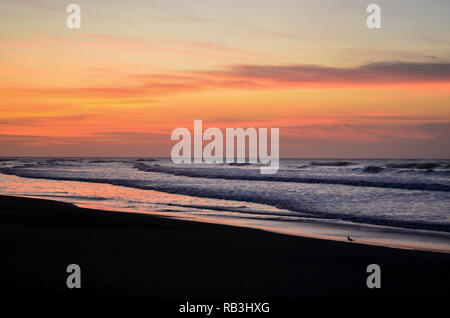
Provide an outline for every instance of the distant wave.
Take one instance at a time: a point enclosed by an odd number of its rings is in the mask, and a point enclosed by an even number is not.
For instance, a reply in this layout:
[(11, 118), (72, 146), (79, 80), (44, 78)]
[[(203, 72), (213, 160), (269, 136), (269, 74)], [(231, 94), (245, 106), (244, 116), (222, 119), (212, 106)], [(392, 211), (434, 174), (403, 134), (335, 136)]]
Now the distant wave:
[(248, 180), (257, 181), (280, 182), (306, 183), (323, 184), (330, 184), (356, 186), (386, 188), (410, 190), (416, 190), (437, 191), (450, 192), (450, 185), (437, 183), (405, 182), (397, 182), (374, 180), (366, 180), (350, 178), (313, 177), (291, 176), (277, 174), (275, 175), (263, 175), (256, 171), (245, 171), (245, 175), (242, 171), (234, 171), (231, 169), (222, 169), (208, 168), (192, 169), (154, 165), (150, 166), (142, 163), (137, 163), (133, 168), (146, 172), (153, 172), (170, 174), (172, 175), (199, 178), (234, 180)]
[(346, 166), (355, 165), (356, 163), (344, 161), (337, 161), (335, 162), (311, 162), (310, 165), (313, 166), (324, 166), (337, 167), (341, 167)]
[(108, 160), (89, 160), (89, 163), (109, 163), (112, 161)]
[(383, 171), (384, 169), (384, 168), (376, 166), (368, 166), (363, 169), (363, 172), (370, 173), (378, 173)]
[(424, 162), (422, 163), (396, 163), (386, 164), (387, 169), (388, 168), (401, 169), (433, 169), (438, 168), (443, 166), (443, 165), (438, 163), (432, 162)]
[(46, 162), (50, 164), (53, 164), (61, 162), (83, 162), (86, 160), (82, 158), (71, 159), (73, 158), (50, 158), (52, 159), (47, 159)]
[(297, 165), (292, 167), (295, 167), (293, 168), (302, 169), (307, 168), (310, 166), (308, 165), (299, 165), (301, 166)]
[(228, 165), (233, 166), (250, 166), (255, 164), (249, 163), (236, 163), (238, 162), (234, 163), (234, 162), (232, 163), (228, 163)]

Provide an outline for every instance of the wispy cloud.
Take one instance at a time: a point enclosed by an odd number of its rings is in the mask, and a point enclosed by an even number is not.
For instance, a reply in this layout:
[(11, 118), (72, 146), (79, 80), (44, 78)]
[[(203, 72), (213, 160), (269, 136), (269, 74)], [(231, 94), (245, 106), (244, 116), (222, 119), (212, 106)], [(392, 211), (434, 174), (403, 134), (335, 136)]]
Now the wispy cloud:
[(28, 88), (24, 87), (1, 90), (5, 93), (25, 94), (40, 96), (60, 96), (94, 98), (152, 98), (158, 96), (183, 92), (222, 88), (227, 89), (274, 89), (286, 87), (295, 88), (310, 87), (350, 87), (387, 85), (425, 83), (450, 83), (450, 63), (415, 63), (393, 62), (382, 62), (363, 65), (352, 68), (339, 68), (316, 65), (283, 65), (279, 66), (261, 65), (243, 65), (231, 66), (223, 70), (203, 71), (182, 71), (163, 74), (148, 73), (134, 74), (119, 74), (127, 83), (119, 86), (99, 87), (95, 86), (77, 87), (40, 87)]
[(446, 82), (450, 81), (450, 63), (419, 63), (397, 62), (378, 62), (363, 65), (351, 68), (340, 68), (317, 65), (236, 65), (227, 70), (210, 72), (213, 74), (251, 79), (268, 80), (276, 82), (305, 83), (352, 84), (386, 84), (401, 83), (424, 82)]

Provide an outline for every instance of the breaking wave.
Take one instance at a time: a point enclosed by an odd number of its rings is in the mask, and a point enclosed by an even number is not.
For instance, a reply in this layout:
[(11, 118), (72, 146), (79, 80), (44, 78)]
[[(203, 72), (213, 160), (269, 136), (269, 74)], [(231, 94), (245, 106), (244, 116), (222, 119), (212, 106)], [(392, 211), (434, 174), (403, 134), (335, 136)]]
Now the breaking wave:
[[(248, 170), (207, 168), (187, 168), (183, 167), (154, 165), (150, 166), (142, 163), (134, 164), (134, 168), (146, 172), (153, 172), (169, 174), (177, 176), (181, 176), (197, 178), (219, 179), (232, 180), (249, 180), (258, 181), (281, 182), (306, 183), (323, 184), (330, 184), (354, 186), (371, 187), (412, 190), (441, 191), (450, 192), (450, 185), (446, 184), (420, 182), (384, 181), (379, 179), (375, 180), (370, 180), (359, 178), (353, 178), (309, 177), (289, 175), (283, 175), (282, 171), (275, 175), (261, 175), (258, 170)], [(376, 171), (380, 172), (379, 167), (371, 168), (365, 172)]]

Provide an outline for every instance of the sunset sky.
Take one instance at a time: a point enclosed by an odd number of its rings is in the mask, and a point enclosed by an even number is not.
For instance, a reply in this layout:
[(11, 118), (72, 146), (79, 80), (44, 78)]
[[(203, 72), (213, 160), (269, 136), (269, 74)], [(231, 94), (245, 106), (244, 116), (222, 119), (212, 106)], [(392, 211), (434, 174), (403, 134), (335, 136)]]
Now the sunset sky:
[[(145, 0), (109, 1), (79, 0), (63, 1), (1, 0), (0, 8), (0, 156), (170, 156), (170, 133), (177, 127), (193, 128), (193, 119), (202, 119), (204, 127), (280, 127), (280, 156), (285, 157), (450, 158), (450, 1), (381, 0), (371, 1), (345, 0), (338, 1), (264, 0)], [(366, 6), (372, 2), (380, 4), (382, 12), (382, 29), (366, 28)], [(81, 29), (66, 28), (66, 8), (71, 2), (81, 5)]]

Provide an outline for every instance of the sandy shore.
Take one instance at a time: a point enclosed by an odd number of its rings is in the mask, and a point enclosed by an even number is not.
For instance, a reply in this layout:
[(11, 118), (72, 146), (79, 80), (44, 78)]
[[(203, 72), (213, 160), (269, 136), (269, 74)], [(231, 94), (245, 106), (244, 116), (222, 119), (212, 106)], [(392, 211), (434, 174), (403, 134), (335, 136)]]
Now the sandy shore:
[[(101, 295), (159, 297), (235, 297), (306, 298), (448, 296), (450, 280), (450, 255), (430, 252), (412, 251), (290, 236), (243, 228), (169, 219), (139, 214), (100, 211), (79, 208), (69, 204), (45, 200), (0, 196), (0, 238), (2, 253), (0, 276), (0, 289), (10, 296), (49, 295)], [(73, 263), (80, 264), (82, 272), (82, 288), (75, 291), (66, 288), (66, 266)], [(366, 266), (373, 263), (380, 264), (382, 271), (382, 288), (375, 290), (366, 288)]]

